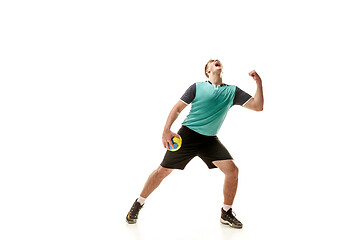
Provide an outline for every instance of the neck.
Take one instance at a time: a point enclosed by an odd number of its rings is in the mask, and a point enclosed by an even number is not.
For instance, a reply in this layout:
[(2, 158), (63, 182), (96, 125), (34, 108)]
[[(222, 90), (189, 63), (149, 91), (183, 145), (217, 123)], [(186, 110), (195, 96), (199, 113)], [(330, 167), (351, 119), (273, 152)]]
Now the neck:
[(223, 82), (222, 81), (221, 74), (210, 74), (209, 77), (209, 81), (213, 84), (218, 85), (222, 85)]

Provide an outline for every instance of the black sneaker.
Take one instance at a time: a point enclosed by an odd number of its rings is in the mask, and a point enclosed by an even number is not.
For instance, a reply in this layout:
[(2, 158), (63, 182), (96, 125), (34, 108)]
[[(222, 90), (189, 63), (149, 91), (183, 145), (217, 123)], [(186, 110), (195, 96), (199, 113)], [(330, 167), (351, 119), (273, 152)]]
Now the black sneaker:
[(132, 224), (136, 223), (137, 221), (139, 212), (143, 206), (143, 205), (140, 204), (137, 200), (138, 199), (136, 199), (131, 208), (128, 214), (127, 213), (126, 219), (127, 223)]
[(220, 222), (223, 224), (227, 224), (234, 228), (242, 228), (242, 223), (233, 215), (232, 208), (231, 208), (226, 212), (222, 207), (221, 210), (221, 215)]

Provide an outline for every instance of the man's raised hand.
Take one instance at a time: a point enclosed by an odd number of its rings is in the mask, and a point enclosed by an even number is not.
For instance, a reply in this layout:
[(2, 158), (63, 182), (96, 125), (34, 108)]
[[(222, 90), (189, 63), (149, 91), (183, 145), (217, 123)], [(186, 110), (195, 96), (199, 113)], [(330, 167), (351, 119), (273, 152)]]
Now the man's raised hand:
[(251, 70), (253, 71), (249, 72), (249, 75), (257, 82), (261, 81), (261, 79), (259, 75), (257, 74), (255, 70)]

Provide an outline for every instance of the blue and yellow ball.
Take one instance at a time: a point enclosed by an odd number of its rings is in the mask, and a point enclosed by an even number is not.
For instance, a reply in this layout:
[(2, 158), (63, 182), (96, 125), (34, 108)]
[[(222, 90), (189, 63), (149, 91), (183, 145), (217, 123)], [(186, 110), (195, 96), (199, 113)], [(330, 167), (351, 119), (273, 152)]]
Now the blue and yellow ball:
[(170, 152), (171, 151), (175, 151), (179, 150), (182, 144), (182, 138), (180, 137), (174, 137), (171, 139), (174, 147), (173, 149), (170, 144), (168, 144)]

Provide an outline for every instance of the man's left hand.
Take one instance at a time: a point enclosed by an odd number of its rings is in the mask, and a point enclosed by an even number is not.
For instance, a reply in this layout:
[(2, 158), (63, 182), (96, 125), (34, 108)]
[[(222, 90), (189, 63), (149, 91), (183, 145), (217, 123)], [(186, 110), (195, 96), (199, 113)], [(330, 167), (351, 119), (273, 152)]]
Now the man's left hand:
[(260, 82), (261, 80), (260, 76), (257, 74), (255, 70), (254, 70), (250, 72), (249, 71), (249, 75), (257, 82)]

